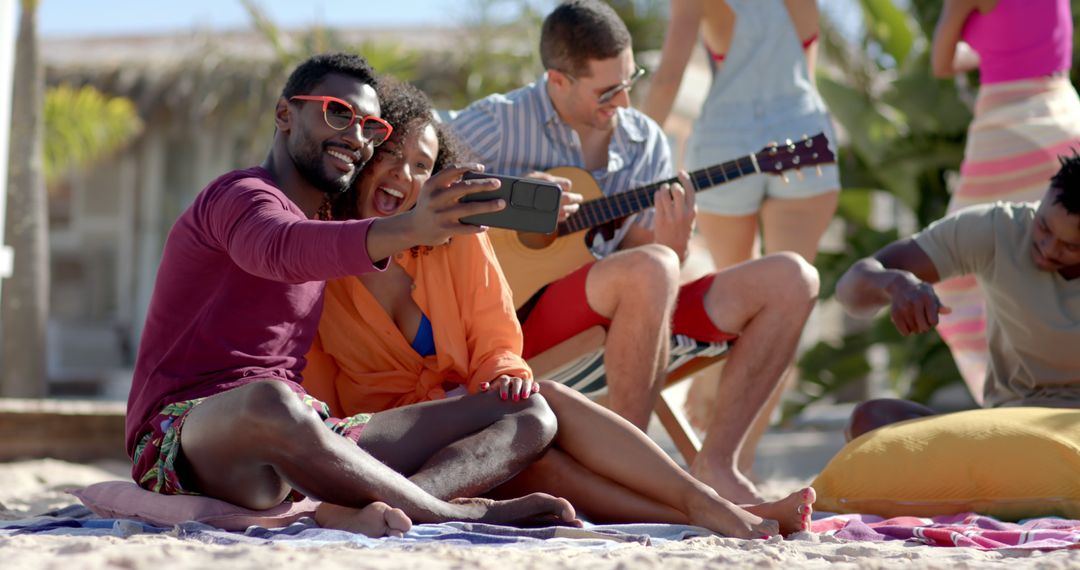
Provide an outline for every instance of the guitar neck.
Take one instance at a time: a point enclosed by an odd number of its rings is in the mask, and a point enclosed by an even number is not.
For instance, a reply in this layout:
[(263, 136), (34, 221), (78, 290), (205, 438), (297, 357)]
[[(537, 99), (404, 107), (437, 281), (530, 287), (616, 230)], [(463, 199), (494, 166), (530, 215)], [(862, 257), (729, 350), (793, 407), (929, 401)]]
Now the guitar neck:
[[(579, 211), (559, 224), (557, 230), (558, 235), (566, 235), (599, 226), (614, 220), (628, 216), (654, 206), (654, 194), (662, 185), (678, 182), (678, 178), (670, 178), (636, 189), (583, 203)], [(751, 154), (743, 157), (689, 173), (693, 192), (699, 192), (743, 176), (760, 172), (755, 155)]]

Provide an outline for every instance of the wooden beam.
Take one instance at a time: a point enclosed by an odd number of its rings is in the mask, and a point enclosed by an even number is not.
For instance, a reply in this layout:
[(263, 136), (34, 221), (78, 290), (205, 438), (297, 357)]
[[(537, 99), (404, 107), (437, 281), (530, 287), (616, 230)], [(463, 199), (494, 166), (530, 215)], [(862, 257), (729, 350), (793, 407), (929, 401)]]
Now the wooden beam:
[(78, 462), (102, 459), (127, 459), (124, 447), (124, 425), (126, 406), (124, 402), (41, 399), (0, 399), (0, 461), (30, 458), (52, 458)]

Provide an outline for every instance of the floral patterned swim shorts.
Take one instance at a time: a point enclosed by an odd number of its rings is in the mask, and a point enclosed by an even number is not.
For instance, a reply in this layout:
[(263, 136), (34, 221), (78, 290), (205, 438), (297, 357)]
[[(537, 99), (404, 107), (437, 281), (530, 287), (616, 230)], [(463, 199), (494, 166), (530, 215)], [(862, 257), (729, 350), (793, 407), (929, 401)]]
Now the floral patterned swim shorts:
[[(180, 431), (191, 409), (208, 398), (199, 398), (172, 403), (164, 407), (152, 422), (153, 430), (144, 434), (135, 448), (133, 476), (136, 482), (145, 489), (163, 494), (181, 494), (196, 495), (200, 493), (185, 490), (181, 485), (174, 465), (180, 453)], [(297, 393), (303, 402), (315, 410), (325, 425), (334, 432), (354, 442), (358, 441), (361, 432), (373, 414), (359, 414), (345, 418), (332, 417), (328, 405), (310, 395)]]

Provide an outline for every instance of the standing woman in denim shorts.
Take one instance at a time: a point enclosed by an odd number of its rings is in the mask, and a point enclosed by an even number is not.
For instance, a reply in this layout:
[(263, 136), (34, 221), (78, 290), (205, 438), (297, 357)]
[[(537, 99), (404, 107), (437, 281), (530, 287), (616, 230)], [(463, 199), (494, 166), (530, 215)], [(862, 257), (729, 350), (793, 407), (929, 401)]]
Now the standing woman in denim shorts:
[[(816, 55), (819, 15), (815, 0), (672, 0), (670, 22), (659, 65), (643, 110), (662, 125), (669, 114), (694, 45), (700, 35), (709, 54), (713, 75), (711, 86), (686, 148), (686, 168), (696, 170), (755, 152), (768, 143), (824, 132), (835, 147), (835, 137), (830, 118), (812, 79)], [(813, 263), (820, 239), (836, 209), (840, 185), (836, 165), (823, 165), (821, 177), (811, 170), (801, 178), (789, 172), (787, 182), (780, 176), (754, 174), (701, 193), (697, 198), (698, 222), (718, 270), (758, 256), (755, 244), (760, 229), (765, 252), (794, 251)]]

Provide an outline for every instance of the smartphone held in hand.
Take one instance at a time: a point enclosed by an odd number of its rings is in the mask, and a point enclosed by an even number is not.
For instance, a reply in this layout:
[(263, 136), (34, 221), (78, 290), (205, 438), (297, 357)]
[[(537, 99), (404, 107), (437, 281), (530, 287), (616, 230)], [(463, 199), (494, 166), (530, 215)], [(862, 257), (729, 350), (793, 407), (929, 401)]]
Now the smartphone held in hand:
[(468, 194), (461, 198), (461, 202), (467, 202), (503, 199), (507, 206), (500, 211), (461, 218), (464, 223), (509, 229), (518, 231), (550, 234), (556, 229), (562, 194), (561, 188), (556, 184), (542, 180), (474, 172), (468, 172), (463, 176), (463, 180), (496, 178), (501, 181), (501, 187), (495, 190)]

